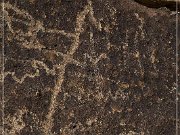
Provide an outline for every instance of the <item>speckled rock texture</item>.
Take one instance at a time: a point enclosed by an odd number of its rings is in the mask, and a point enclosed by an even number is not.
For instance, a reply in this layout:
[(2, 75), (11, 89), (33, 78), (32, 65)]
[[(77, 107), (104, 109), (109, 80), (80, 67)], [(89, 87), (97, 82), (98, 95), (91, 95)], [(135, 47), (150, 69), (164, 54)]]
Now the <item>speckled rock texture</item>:
[(165, 8), (157, 9), (151, 9), (137, 3), (132, 0), (5, 0), (4, 7), (4, 78), (4, 135), (175, 135), (176, 125), (176, 19), (176, 15), (171, 11)]

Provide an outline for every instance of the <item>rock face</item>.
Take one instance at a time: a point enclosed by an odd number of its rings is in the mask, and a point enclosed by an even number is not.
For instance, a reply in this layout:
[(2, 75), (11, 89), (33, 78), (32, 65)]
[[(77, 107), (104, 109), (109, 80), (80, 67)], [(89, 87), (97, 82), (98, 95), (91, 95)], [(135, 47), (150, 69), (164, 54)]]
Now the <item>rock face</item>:
[[(141, 5), (131, 0), (42, 0), (26, 0), (22, 1), (6, 0), (4, 4), (4, 66), (4, 90), (1, 91), (2, 103), (1, 109), (4, 115), (1, 121), (4, 125), (5, 135), (175, 135), (176, 125), (176, 104), (175, 100), (176, 94), (176, 17), (172, 12), (166, 9), (151, 9)], [(2, 67), (3, 63), (1, 59)]]

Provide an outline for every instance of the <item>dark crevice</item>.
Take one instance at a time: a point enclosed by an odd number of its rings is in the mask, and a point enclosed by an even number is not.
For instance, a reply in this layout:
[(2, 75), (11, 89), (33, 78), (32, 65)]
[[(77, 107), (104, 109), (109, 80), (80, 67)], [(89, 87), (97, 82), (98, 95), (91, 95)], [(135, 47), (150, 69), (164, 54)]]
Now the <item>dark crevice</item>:
[[(174, 1), (158, 0), (133, 0), (136, 2), (147, 7), (152, 8), (160, 8), (165, 7), (171, 10), (172, 11), (176, 11), (176, 2)], [(179, 8), (180, 7), (180, 2), (178, 2), (178, 6)], [(178, 9), (179, 11), (180, 9), (178, 8)]]

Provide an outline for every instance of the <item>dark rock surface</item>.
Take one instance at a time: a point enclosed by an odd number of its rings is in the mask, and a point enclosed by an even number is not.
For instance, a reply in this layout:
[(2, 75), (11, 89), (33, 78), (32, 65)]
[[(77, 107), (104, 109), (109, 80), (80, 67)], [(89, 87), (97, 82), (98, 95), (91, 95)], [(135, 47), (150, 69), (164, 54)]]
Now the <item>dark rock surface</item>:
[(5, 134), (10, 135), (175, 135), (176, 125), (175, 115), (176, 109), (175, 94), (176, 86), (176, 19), (174, 14), (169, 10), (164, 8), (160, 9), (151, 9), (141, 5), (131, 0), (34, 0), (6, 0), (4, 5), (5, 25), (5, 40), (4, 99), (4, 122)]

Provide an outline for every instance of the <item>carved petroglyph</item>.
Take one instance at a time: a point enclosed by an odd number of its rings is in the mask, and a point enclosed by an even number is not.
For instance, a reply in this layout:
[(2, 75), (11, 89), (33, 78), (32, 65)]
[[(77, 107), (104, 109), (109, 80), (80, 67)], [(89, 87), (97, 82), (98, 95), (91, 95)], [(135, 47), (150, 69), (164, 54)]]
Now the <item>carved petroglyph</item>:
[(101, 60), (107, 58), (107, 55), (104, 53), (100, 54), (97, 58), (94, 58), (87, 53), (83, 54), (86, 56), (84, 57), (90, 59), (90, 61), (91, 61), (93, 65), (95, 65)]
[[(72, 58), (73, 57), (67, 57), (67, 55), (60, 52), (58, 52), (54, 50), (46, 50), (44, 45), (40, 44), (38, 40), (37, 39), (37, 32), (41, 30), (42, 32), (54, 34), (59, 34), (69, 38), (73, 40), (74, 40), (78, 39), (75, 37), (77, 37), (76, 33), (68, 33), (63, 30), (59, 30), (55, 29), (44, 28), (43, 23), (42, 23), (39, 21), (34, 19), (29, 13), (24, 10), (21, 9), (21, 10), (7, 2), (8, 3), (4, 3), (5, 7), (5, 20), (8, 26), (9, 30), (13, 35), (13, 38), (15, 38), (21, 42), (22, 42), (21, 45), (22, 48), (31, 49), (38, 49), (39, 51), (43, 51), (41, 50), (44, 49), (43, 52), (46, 52), (53, 53), (58, 56), (61, 56), (68, 61), (72, 63), (77, 65), (81, 65), (81, 63), (80, 63)], [(7, 75), (11, 75), (14, 80), (18, 83), (23, 83), (23, 82), (27, 77), (32, 78), (39, 76), (39, 70), (37, 69), (45, 69), (48, 75), (49, 74), (55, 75), (55, 70), (59, 68), (59, 65), (55, 65), (54, 64), (53, 69), (49, 69), (45, 63), (43, 61), (33, 60), (31, 63), (34, 68), (36, 69), (36, 73), (28, 74), (26, 74), (20, 78), (18, 78), (15, 76), (15, 72), (6, 72), (5, 74), (5, 78)], [(28, 26), (28, 30), (27, 32), (21, 31), (23, 30), (14, 31), (12, 27), (12, 23), (13, 21), (22, 23)], [(9, 16), (8, 11), (9, 9), (13, 10), (17, 15), (21, 15), (25, 20), (26, 21), (19, 20), (21, 19), (14, 18), (11, 16)], [(81, 27), (80, 29), (79, 27), (77, 31), (80, 31)], [(27, 37), (29, 37), (29, 40), (27, 40)], [(77, 44), (76, 41), (75, 44)]]
[(140, 17), (139, 14), (135, 13), (136, 18), (140, 21), (140, 25), (138, 27), (141, 32), (141, 38), (144, 39), (145, 37), (144, 28), (143, 30), (144, 24), (144, 18)]
[(11, 75), (14, 80), (18, 83), (22, 84), (23, 83), (25, 79), (29, 77), (29, 78), (33, 78), (39, 76), (39, 70), (35, 70), (37, 71), (33, 74), (26, 74), (20, 78), (18, 78), (15, 76), (15, 72), (6, 72), (4, 73), (4, 77), (8, 76), (6, 75)]
[[(158, 23), (149, 20), (158, 18), (158, 16), (146, 16), (150, 11), (141, 10), (134, 2), (123, 0), (118, 3), (107, 0), (105, 1), (87, 0), (83, 1), (62, 1), (60, 6), (51, 1), (37, 1), (31, 0), (31, 4), (24, 2), (15, 2), (11, 1), (11, 4), (5, 1), (5, 22), (7, 29), (5, 38), (7, 47), (7, 55), (5, 59), (5, 75), (7, 84), (6, 98), (7, 110), (5, 116), (8, 128), (6, 130), (7, 134), (34, 134), (51, 135), (62, 134), (66, 135), (70, 134), (101, 134), (105, 133), (110, 134), (141, 134), (140, 130), (144, 131), (149, 128), (149, 123), (152, 123), (147, 113), (155, 115), (150, 115), (156, 123), (163, 123), (163, 113), (165, 109), (159, 106), (164, 92), (168, 91), (169, 83), (164, 85), (163, 75), (158, 73), (161, 78), (159, 83), (149, 72), (155, 72), (151, 65), (157, 66), (156, 72), (161, 68), (156, 65), (165, 62), (164, 58), (158, 63), (159, 58), (157, 50), (160, 46), (161, 41), (157, 39), (157, 46), (152, 43), (154, 36), (147, 40), (154, 30), (153, 25)], [(151, 103), (160, 110), (155, 109), (149, 110), (147, 103)], [(19, 109), (26, 107), (28, 113), (22, 113)], [(162, 69), (161, 72), (166, 72), (170, 68)], [(159, 88), (159, 84), (163, 84), (162, 91)], [(166, 52), (162, 52), (162, 56), (166, 56)], [(164, 50), (168, 48), (165, 43)], [(155, 104), (158, 97), (159, 103)], [(43, 7), (47, 4), (47, 10)], [(16, 104), (10, 104), (16, 100)], [(156, 127), (151, 129), (155, 132)], [(160, 25), (157, 30), (162, 29)], [(163, 40), (164, 31), (161, 36)], [(31, 12), (31, 7), (35, 8)], [(149, 26), (152, 30), (148, 31)], [(167, 27), (167, 36), (169, 31)], [(137, 128), (137, 132), (133, 130)], [(149, 21), (147, 26), (146, 21)], [(169, 77), (169, 74), (165, 79)]]
[(57, 96), (61, 91), (61, 87), (64, 80), (64, 74), (66, 69), (66, 65), (70, 63), (71, 63), (73, 55), (79, 47), (80, 35), (83, 31), (83, 25), (85, 21), (85, 18), (88, 16), (92, 23), (100, 30), (101, 30), (101, 26), (94, 17), (93, 15), (92, 2), (90, 1), (88, 1), (88, 5), (84, 7), (84, 10), (77, 15), (76, 20), (76, 26), (74, 36), (75, 34), (72, 45), (69, 51), (65, 57), (63, 61), (63, 64), (58, 67), (59, 68), (58, 79), (56, 83), (56, 85), (53, 91), (53, 96), (52, 94), (51, 102), (48, 113), (46, 117), (46, 121), (44, 121), (42, 125), (42, 129), (45, 134), (52, 134), (51, 131), (51, 130), (53, 126), (53, 119), (52, 117), (55, 112), (55, 111), (57, 104)]
[(68, 33), (63, 30), (51, 29), (45, 29), (44, 32), (49, 33), (60, 34), (69, 38), (75, 38), (75, 34), (73, 33)]
[[(21, 10), (13, 6), (9, 3), (5, 3), (5, 20), (8, 26), (9, 30), (13, 35), (13, 37), (22, 42), (22, 47), (29, 49), (36, 49), (41, 50), (46, 47), (38, 42), (40, 41), (37, 40), (37, 33), (41, 30), (42, 32), (55, 34), (59, 34), (69, 38), (74, 38), (75, 36), (74, 34), (65, 32), (64, 30), (58, 30), (46, 28), (44, 27), (42, 22), (39, 21), (34, 19), (29, 13), (24, 10), (21, 9)], [(14, 31), (12, 27), (12, 22), (18, 22), (26, 25), (28, 29), (27, 32), (25, 32), (21, 30)], [(15, 18), (12, 17), (14, 16), (9, 16), (8, 11), (9, 9), (13, 10), (17, 15), (21, 15), (25, 20), (22, 21), (22, 20)], [(28, 40), (27, 41), (27, 36), (30, 39)]]

